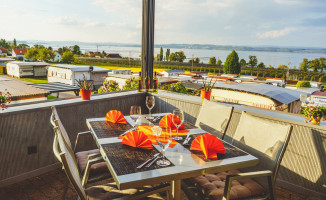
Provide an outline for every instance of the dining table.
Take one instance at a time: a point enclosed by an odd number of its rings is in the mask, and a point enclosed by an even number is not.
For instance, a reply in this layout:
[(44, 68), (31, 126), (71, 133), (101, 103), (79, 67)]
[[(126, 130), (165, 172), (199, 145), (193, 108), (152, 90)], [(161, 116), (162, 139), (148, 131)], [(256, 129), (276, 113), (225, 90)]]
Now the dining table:
[[(142, 149), (129, 146), (122, 144), (122, 139), (118, 136), (131, 129), (135, 126), (135, 121), (129, 116), (124, 116), (128, 124), (118, 124), (106, 121), (105, 118), (90, 118), (86, 120), (87, 125), (90, 130), (103, 158), (106, 163), (111, 174), (119, 189), (126, 189), (135, 188), (148, 185), (164, 183), (168, 182), (172, 183), (172, 195), (175, 200), (179, 200), (181, 195), (181, 180), (210, 173), (214, 173), (253, 166), (259, 163), (258, 158), (222, 140), (225, 150), (225, 154), (218, 154), (217, 159), (206, 159), (202, 152), (190, 150), (190, 145), (183, 145), (183, 141), (187, 138), (183, 135), (183, 140), (179, 141), (172, 147), (166, 148), (165, 157), (172, 163), (168, 166), (162, 167), (155, 163), (148, 167), (136, 168), (162, 150), (161, 146), (153, 144), (153, 149)], [(191, 138), (189, 144), (198, 136), (207, 133), (207, 132), (185, 121), (185, 130), (189, 130), (189, 134)], [(142, 123), (152, 125), (158, 125), (161, 118), (170, 113), (157, 113), (152, 115), (154, 119), (146, 119), (146, 115), (141, 115)]]

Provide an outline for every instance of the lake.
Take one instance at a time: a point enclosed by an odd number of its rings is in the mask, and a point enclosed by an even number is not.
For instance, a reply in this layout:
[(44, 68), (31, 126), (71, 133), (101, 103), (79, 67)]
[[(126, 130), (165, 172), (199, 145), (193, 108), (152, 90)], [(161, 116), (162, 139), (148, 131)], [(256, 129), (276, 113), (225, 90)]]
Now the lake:
[[(263, 62), (267, 67), (271, 64), (274, 68), (281, 64), (288, 65), (290, 62), (290, 67), (296, 66), (298, 69), (304, 57), (308, 59), (308, 60), (312, 60), (316, 58), (325, 57), (326, 59), (326, 54), (320, 53), (303, 53), (281, 52), (274, 52), (252, 51), (237, 51), (240, 59), (245, 59), (247, 63), (249, 59), (249, 55), (253, 55), (257, 57), (258, 63)], [(185, 54), (187, 58), (186, 62), (193, 57), (199, 57), (201, 62), (208, 63), (210, 57), (216, 56), (214, 57), (221, 59), (223, 64), (228, 54), (232, 52), (228, 50), (219, 50), (197, 49), (175, 49), (171, 48), (171, 53), (182, 50)], [(141, 47), (133, 47), (111, 46), (95, 46), (85, 45), (80, 47), (83, 53), (86, 51), (97, 51), (97, 47), (100, 52), (104, 51), (108, 53), (119, 53), (121, 56), (126, 57), (139, 58), (141, 51)], [(49, 44), (45, 46), (52, 46), (54, 50), (60, 47), (58, 46)], [(155, 48), (154, 51), (155, 55), (159, 53), (160, 48)], [(164, 56), (166, 49), (164, 49)]]

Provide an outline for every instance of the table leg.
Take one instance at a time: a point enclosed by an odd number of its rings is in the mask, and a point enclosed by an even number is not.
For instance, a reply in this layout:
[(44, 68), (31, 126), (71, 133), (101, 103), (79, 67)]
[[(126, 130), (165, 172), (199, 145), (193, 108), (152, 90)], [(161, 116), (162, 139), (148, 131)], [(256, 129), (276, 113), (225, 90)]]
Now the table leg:
[(174, 180), (172, 183), (172, 191), (173, 199), (176, 200), (180, 200), (181, 198), (181, 180)]

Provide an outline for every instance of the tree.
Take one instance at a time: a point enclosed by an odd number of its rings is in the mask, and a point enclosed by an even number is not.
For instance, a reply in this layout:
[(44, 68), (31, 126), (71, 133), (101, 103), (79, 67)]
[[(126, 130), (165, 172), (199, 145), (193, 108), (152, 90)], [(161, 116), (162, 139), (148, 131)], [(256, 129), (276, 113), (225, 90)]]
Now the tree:
[(321, 72), (323, 72), (324, 68), (326, 71), (326, 61), (325, 63), (326, 59), (326, 58), (322, 57), (321, 58), (320, 56), (319, 61)]
[(240, 62), (240, 66), (244, 68), (244, 66), (245, 68), (247, 64), (245, 60), (243, 59), (241, 59)]
[(45, 48), (44, 45), (40, 45), (36, 44), (35, 43), (34, 48), (39, 49)]
[(303, 61), (300, 65), (300, 70), (305, 71), (307, 71), (309, 66), (309, 62), (307, 58), (303, 58)]
[(49, 61), (53, 59), (54, 58), (54, 54), (52, 50), (45, 48), (41, 48), (43, 49), (39, 49), (38, 52), (37, 59), (40, 60), (48, 62)]
[(39, 52), (39, 50), (35, 48), (31, 48), (30, 50), (29, 48), (24, 56), (24, 58), (31, 60), (37, 60)]
[(265, 64), (262, 62), (260, 62), (257, 67), (258, 68), (265, 68)]
[(53, 48), (50, 46), (47, 48), (52, 51), (53, 51)]
[(217, 62), (218, 63), (216, 63), (218, 67), (222, 67), (222, 62), (219, 58)]
[(311, 61), (309, 61), (309, 68), (313, 69), (314, 72), (317, 72), (320, 67), (319, 59), (317, 58)]
[(258, 61), (256, 56), (249, 56), (249, 60), (248, 64), (253, 68), (253, 67), (257, 66)]
[(75, 54), (80, 55), (81, 54), (80, 47), (78, 45), (74, 45), (72, 48), (72, 52)]
[(74, 55), (73, 52), (67, 51), (65, 51), (62, 56), (62, 59), (63, 63), (73, 63), (74, 59)]
[(223, 69), (224, 73), (233, 74), (239, 74), (241, 71), (241, 67), (239, 62), (239, 58), (237, 53), (234, 49), (227, 57), (225, 62), (223, 66)]
[(169, 61), (170, 53), (170, 49), (167, 49), (166, 52), (166, 56), (165, 57), (167, 61)]
[(189, 63), (195, 63), (199, 64), (200, 63), (200, 59), (197, 57), (194, 59), (189, 60)]
[(26, 49), (30, 48), (30, 46), (26, 44), (18, 44), (17, 47), (19, 49)]
[(216, 61), (216, 56), (215, 58), (214, 56), (209, 59), (209, 64), (216, 65), (217, 59)]
[(180, 51), (178, 52), (173, 53), (169, 56), (169, 60), (172, 61), (183, 62), (186, 58), (186, 57), (183, 51)]
[(17, 45), (17, 43), (15, 38), (14, 37), (13, 43), (14, 49)]
[(282, 69), (283, 70), (288, 69), (288, 66), (286, 65), (280, 65), (279, 64), (278, 69)]
[(7, 43), (5, 39), (1, 39), (0, 42), (0, 46), (6, 48), (6, 49), (10, 49), (10, 44), (8, 42)]
[(271, 65), (270, 64), (268, 68), (273, 69), (271, 68), (275, 68)]
[[(158, 61), (163, 61), (163, 49), (161, 46), (160, 51), (161, 52), (157, 54), (156, 59)], [(154, 57), (154, 59), (155, 59), (155, 58)]]

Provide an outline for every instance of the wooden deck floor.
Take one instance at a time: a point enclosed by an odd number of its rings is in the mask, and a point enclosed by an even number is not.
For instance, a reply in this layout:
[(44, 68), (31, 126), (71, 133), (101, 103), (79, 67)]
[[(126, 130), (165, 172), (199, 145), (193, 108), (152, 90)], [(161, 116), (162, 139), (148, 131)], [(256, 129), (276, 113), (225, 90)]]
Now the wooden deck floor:
[[(0, 199), (3, 200), (73, 200), (77, 199), (77, 195), (72, 186), (69, 182), (63, 170), (59, 169), (49, 173), (36, 177), (8, 186), (0, 188)], [(286, 190), (278, 187), (276, 190), (277, 200), (313, 200), (303, 196)], [(183, 193), (183, 199), (187, 200), (187, 198)]]

